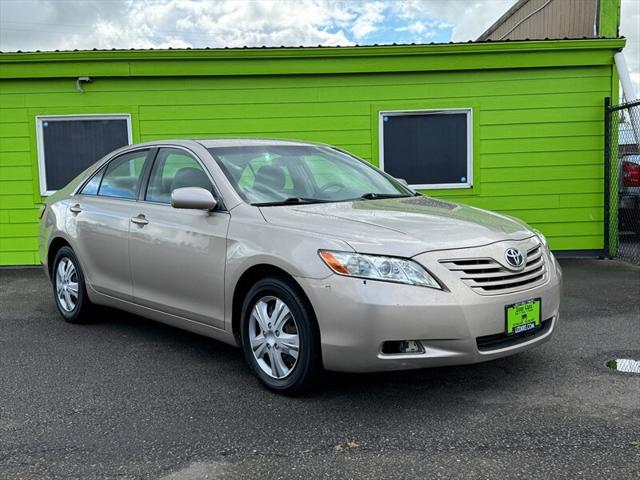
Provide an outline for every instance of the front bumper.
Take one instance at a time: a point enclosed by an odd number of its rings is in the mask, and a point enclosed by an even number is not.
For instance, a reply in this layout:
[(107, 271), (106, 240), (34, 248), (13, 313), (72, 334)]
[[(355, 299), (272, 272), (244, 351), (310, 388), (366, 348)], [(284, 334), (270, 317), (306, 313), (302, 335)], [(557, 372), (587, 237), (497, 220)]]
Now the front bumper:
[[(496, 295), (479, 295), (441, 265), (423, 262), (448, 287), (449, 291), (332, 275), (322, 280), (299, 279), (314, 308), (320, 328), (323, 362), (326, 369), (335, 371), (364, 372), (383, 371), (477, 363), (518, 353), (546, 341), (552, 336), (559, 319), (561, 273), (553, 258), (546, 254), (547, 276), (543, 284), (515, 293)], [(501, 342), (499, 337), (505, 330), (505, 306), (534, 298), (541, 298), (543, 327), (533, 335), (519, 339), (511, 337)], [(419, 340), (425, 348), (425, 353), (409, 354), (382, 354), (382, 346), (385, 341)]]

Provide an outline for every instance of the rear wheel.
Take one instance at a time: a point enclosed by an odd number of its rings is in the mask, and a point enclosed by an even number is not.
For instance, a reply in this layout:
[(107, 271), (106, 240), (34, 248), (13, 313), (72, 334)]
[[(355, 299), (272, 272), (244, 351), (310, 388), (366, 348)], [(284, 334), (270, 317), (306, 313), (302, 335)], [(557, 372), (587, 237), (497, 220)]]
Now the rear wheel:
[(291, 395), (301, 393), (313, 385), (321, 369), (318, 329), (313, 312), (296, 287), (283, 279), (277, 278), (266, 278), (256, 283), (246, 296), (242, 310), (242, 319), (241, 340), (245, 356), (255, 374), (266, 387), (276, 392)]
[(55, 301), (58, 309), (63, 318), (70, 323), (82, 323), (88, 321), (89, 311), (92, 306), (87, 296), (85, 283), (83, 274), (76, 256), (70, 247), (64, 246), (58, 251), (55, 257), (52, 272), (52, 281)]

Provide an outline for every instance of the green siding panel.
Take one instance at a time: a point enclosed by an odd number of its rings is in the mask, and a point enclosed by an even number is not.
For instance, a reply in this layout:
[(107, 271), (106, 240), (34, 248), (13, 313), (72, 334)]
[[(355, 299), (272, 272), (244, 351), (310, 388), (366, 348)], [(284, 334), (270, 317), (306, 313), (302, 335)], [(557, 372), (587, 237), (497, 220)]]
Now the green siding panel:
[[(27, 118), (26, 111), (23, 109), (8, 109), (0, 108), (0, 123), (26, 122)], [(4, 106), (3, 105), (0, 101), (0, 106)], [(0, 97), (1, 98), (7, 98), (5, 97)], [(22, 88), (24, 89), (24, 85)]]
[(174, 120), (146, 120), (141, 123), (142, 135), (164, 135), (186, 134), (191, 135), (213, 134), (222, 135), (244, 133), (260, 133), (295, 132), (304, 131), (308, 132), (342, 130), (364, 130), (370, 136), (370, 117), (366, 116), (342, 116), (337, 121), (335, 117), (329, 116), (286, 118), (266, 118), (218, 119), (182, 120), (178, 122)]
[(587, 192), (591, 193), (598, 192), (604, 192), (603, 180), (563, 179), (561, 180), (527, 181), (492, 182), (492, 183), (485, 182), (482, 186), (483, 195), (496, 196), (536, 194), (542, 192), (549, 194), (557, 194), (580, 193)]
[(35, 265), (35, 264), (39, 263), (39, 255), (35, 252), (4, 252), (0, 251), (0, 265), (5, 266)]
[[(22, 223), (38, 223), (38, 218), (39, 208), (35, 209), (25, 209), (6, 211), (0, 210), (0, 214), (4, 212), (4, 213), (8, 213), (7, 222), (4, 223), (11, 223), (15, 224)], [(1, 219), (0, 222), (4, 222)]]
[[(519, 42), (482, 46), (440, 46), (412, 48), (347, 49), (287, 51), (172, 52), (89, 52), (46, 54), (26, 59), (19, 55), (0, 54), (0, 266), (37, 263), (37, 216), (40, 203), (34, 117), (38, 115), (115, 113), (131, 113), (134, 141), (192, 137), (253, 136), (317, 141), (334, 144), (376, 164), (378, 160), (377, 111), (472, 107), (474, 118), (474, 187), (466, 190), (434, 190), (428, 194), (519, 217), (547, 234), (552, 248), (561, 250), (600, 249), (603, 245), (603, 98), (613, 96), (612, 57), (623, 41), (601, 40), (576, 42)], [(74, 89), (77, 75), (91, 75), (94, 80), (81, 95)]]
[(21, 194), (13, 194), (11, 195), (6, 195), (0, 196), (0, 210), (9, 210), (28, 209), (32, 209), (35, 203), (34, 200), (34, 196), (30, 194), (29, 195)]
[(567, 166), (561, 165), (559, 166), (547, 166), (523, 167), (492, 169), (482, 170), (481, 175), (482, 182), (511, 182), (515, 179), (520, 182), (524, 181), (528, 182), (549, 180), (602, 179), (604, 175), (603, 169), (601, 165), (587, 165)]
[(25, 122), (23, 123), (13, 122), (11, 123), (0, 123), (0, 137), (27, 137), (29, 134), (29, 125)]
[(603, 118), (603, 110), (601, 105), (593, 107), (576, 107), (554, 108), (526, 108), (519, 110), (500, 110), (494, 111), (484, 110), (482, 116), (481, 125), (516, 125), (538, 123), (561, 122), (583, 122), (587, 121), (594, 122), (602, 122)]
[(288, 103), (285, 109), (281, 103), (266, 103), (259, 106), (253, 105), (223, 105), (219, 104), (209, 105), (178, 105), (140, 106), (140, 119), (144, 121), (161, 119), (182, 120), (240, 119), (253, 118), (276, 118), (321, 117), (336, 117), (358, 115), (370, 115), (370, 104), (366, 102), (353, 102), (323, 103), (303, 102), (301, 103)]
[(507, 130), (504, 125), (481, 126), (480, 131), (480, 135), (483, 140), (496, 139), (528, 138), (571, 137), (589, 135), (593, 135), (594, 132), (600, 135), (604, 135), (604, 127), (602, 121), (578, 122), (554, 122), (527, 124), (512, 123)]
[(32, 158), (29, 151), (20, 151), (16, 152), (3, 152), (0, 155), (0, 166), (30, 166), (32, 163)]
[(497, 168), (520, 167), (528, 166), (533, 167), (585, 165), (602, 165), (603, 159), (603, 154), (602, 150), (595, 149), (591, 150), (560, 151), (546, 152), (527, 152), (526, 154), (516, 153), (503, 153), (487, 154), (481, 155), (482, 169)]
[(15, 181), (0, 179), (0, 195), (7, 195), (18, 194), (33, 193), (32, 182), (28, 181)]
[(29, 252), (31, 253), (38, 249), (38, 242), (37, 238), (32, 237), (28, 238), (6, 238), (0, 237), (0, 252)]
[(0, 163), (0, 182), (4, 181), (15, 180), (31, 180), (32, 176), (32, 171), (31, 167), (9, 166), (2, 166)]
[(22, 152), (30, 150), (30, 138), (26, 137), (17, 138), (5, 137), (0, 137), (0, 153), (11, 152)]
[(576, 236), (566, 235), (565, 231), (563, 236), (555, 237), (547, 237), (550, 245), (554, 245), (553, 249), (562, 250), (601, 250), (604, 246), (603, 235), (581, 236)]
[(604, 215), (602, 205), (594, 207), (566, 208), (556, 208), (512, 210), (502, 210), (501, 213), (522, 218), (526, 218), (528, 222), (535, 223), (539, 225), (543, 223), (587, 222), (602, 222)]
[(260, 130), (250, 132), (237, 130), (223, 133), (214, 132), (210, 134), (180, 132), (175, 134), (166, 134), (142, 135), (142, 141), (149, 141), (170, 138), (201, 138), (205, 137), (213, 138), (217, 138), (230, 136), (243, 138), (250, 137), (262, 137), (266, 136), (277, 139), (296, 139), (306, 141), (312, 141), (336, 144), (370, 144), (371, 140), (371, 134), (369, 130), (339, 131), (327, 131), (309, 132), (303, 131), (273, 132), (268, 135), (262, 134)]
[(0, 238), (9, 238), (20, 237), (29, 238), (27, 237), (36, 238), (38, 231), (38, 226), (35, 222), (33, 223), (15, 223), (0, 225)]

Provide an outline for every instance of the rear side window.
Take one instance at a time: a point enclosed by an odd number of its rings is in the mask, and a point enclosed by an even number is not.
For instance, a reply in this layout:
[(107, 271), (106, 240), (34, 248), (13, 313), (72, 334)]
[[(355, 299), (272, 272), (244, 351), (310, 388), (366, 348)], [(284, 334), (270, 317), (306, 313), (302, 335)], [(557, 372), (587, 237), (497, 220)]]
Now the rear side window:
[(136, 198), (139, 183), (143, 167), (148, 151), (145, 150), (128, 153), (118, 157), (109, 163), (99, 188), (99, 195), (119, 198), (132, 199)]
[(98, 172), (94, 174), (92, 178), (87, 182), (83, 188), (80, 193), (84, 195), (97, 195), (101, 180), (104, 172), (104, 168), (101, 168)]

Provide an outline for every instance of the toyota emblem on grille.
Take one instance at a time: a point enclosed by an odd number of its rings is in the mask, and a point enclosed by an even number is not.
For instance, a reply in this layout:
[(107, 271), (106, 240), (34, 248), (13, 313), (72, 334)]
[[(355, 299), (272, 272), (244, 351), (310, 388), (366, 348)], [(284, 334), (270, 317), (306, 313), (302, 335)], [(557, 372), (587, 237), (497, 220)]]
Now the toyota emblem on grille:
[(505, 257), (508, 264), (512, 267), (516, 268), (520, 268), (524, 266), (525, 260), (523, 255), (518, 249), (514, 248), (508, 248), (505, 253)]

